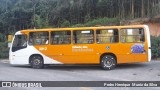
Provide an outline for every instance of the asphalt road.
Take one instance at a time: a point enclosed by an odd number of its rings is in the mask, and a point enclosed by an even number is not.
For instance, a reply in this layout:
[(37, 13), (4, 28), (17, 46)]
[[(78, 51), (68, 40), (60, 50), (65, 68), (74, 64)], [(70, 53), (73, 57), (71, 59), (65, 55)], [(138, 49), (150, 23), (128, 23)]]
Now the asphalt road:
[[(155, 60), (150, 62), (145, 63), (127, 64), (118, 65), (114, 70), (108, 70), (110, 71), (103, 70), (97, 65), (60, 65), (55, 65), (47, 67), (44, 68), (46, 69), (32, 69), (31, 67), (27, 66), (13, 66), (9, 64), (7, 60), (0, 60), (0, 81), (160, 81), (160, 60), (158, 61)], [(31, 90), (29, 89), (36, 90), (54, 90), (52, 89), (59, 90), (104, 90), (109, 89), (105, 87), (58, 87), (54, 88), (0, 88), (0, 90)], [(159, 90), (160, 88), (156, 87), (152, 87), (144, 88), (145, 87), (140, 88), (136, 87), (133, 88), (127, 87), (123, 88), (119, 88), (119, 90)], [(118, 89), (117, 87), (113, 88), (108, 87), (112, 90)]]

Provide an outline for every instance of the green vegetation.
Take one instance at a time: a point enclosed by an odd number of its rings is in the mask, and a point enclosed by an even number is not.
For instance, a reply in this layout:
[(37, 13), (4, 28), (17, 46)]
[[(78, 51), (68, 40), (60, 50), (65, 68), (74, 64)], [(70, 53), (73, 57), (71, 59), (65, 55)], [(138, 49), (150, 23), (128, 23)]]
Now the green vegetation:
[(99, 18), (88, 22), (83, 25), (85, 26), (89, 26), (102, 25), (102, 26), (109, 25), (114, 25), (118, 24), (119, 26), (119, 19), (117, 18)]
[(66, 20), (67, 21), (64, 21), (61, 25), (61, 27), (70, 27), (70, 22)]
[(36, 28), (60, 27), (80, 26), (111, 25), (117, 25), (117, 22), (123, 20), (127, 19), (144, 18), (146, 17), (151, 19), (160, 14), (160, 0), (0, 0), (0, 33), (6, 34), (6, 35), (10, 32), (15, 32), (19, 30), (25, 29)]
[(119, 19), (117, 18), (111, 18), (103, 17), (105, 18), (100, 18), (89, 21), (83, 24), (76, 24), (71, 27), (83, 27), (96, 26), (104, 26), (108, 25), (106, 26), (113, 25), (119, 25)]
[(160, 58), (160, 36), (156, 37), (155, 36), (151, 36), (151, 44), (152, 50), (151, 48), (152, 54), (152, 58), (155, 59)]
[(1, 50), (0, 54), (0, 58), (8, 58), (9, 57), (9, 53), (8, 42), (0, 42), (0, 50)]
[(0, 34), (0, 58), (8, 58), (9, 52), (8, 44), (6, 36), (1, 33)]

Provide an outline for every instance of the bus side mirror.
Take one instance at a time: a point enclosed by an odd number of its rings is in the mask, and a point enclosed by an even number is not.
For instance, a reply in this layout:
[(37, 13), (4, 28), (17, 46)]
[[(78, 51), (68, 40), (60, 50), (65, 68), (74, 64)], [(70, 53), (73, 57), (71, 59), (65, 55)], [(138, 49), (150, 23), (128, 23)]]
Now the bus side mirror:
[(11, 43), (13, 38), (13, 35), (8, 35), (8, 47), (10, 48), (11, 47)]

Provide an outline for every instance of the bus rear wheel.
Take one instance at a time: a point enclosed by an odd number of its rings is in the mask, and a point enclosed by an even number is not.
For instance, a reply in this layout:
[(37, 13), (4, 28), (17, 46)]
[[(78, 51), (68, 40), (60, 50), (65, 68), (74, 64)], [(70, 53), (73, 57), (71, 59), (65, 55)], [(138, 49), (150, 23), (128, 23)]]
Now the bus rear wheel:
[(33, 57), (32, 55), (31, 62), (32, 63), (30, 63), (32, 67), (32, 68), (36, 69), (40, 69), (44, 67), (43, 58), (41, 56), (35, 55)]
[(116, 66), (116, 60), (114, 56), (112, 55), (103, 55), (101, 58), (101, 67), (105, 70), (110, 70), (115, 68)]

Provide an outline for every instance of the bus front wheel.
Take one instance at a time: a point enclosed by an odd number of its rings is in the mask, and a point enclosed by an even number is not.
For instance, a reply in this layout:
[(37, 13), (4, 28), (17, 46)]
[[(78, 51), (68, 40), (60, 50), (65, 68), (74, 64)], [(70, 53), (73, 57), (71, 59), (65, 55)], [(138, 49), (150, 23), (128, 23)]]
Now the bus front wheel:
[(31, 60), (31, 64), (32, 68), (39, 69), (43, 68), (44, 64), (43, 62), (43, 58), (41, 56), (35, 55), (33, 56), (32, 56)]
[(103, 55), (101, 58), (101, 66), (104, 70), (108, 70), (113, 69), (116, 67), (116, 60), (114, 56), (112, 55)]

